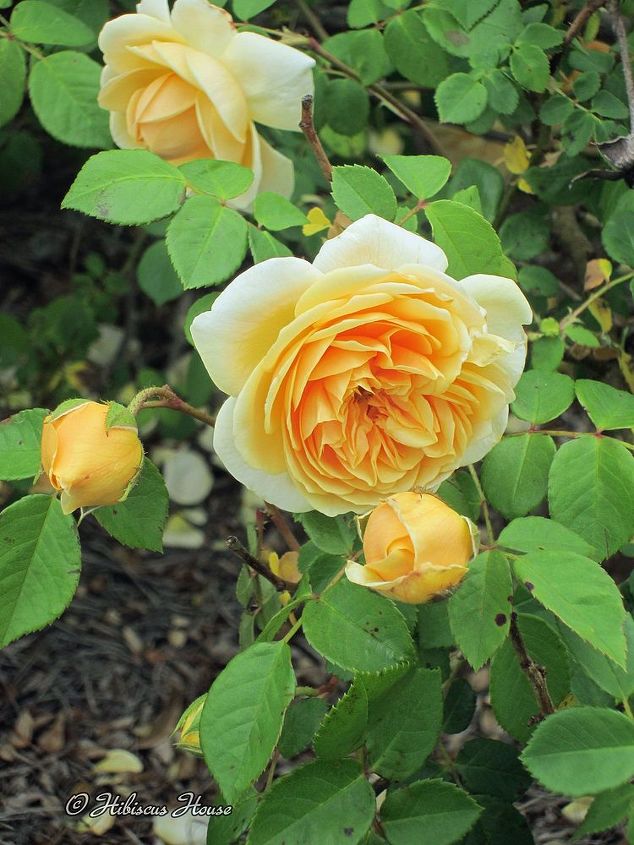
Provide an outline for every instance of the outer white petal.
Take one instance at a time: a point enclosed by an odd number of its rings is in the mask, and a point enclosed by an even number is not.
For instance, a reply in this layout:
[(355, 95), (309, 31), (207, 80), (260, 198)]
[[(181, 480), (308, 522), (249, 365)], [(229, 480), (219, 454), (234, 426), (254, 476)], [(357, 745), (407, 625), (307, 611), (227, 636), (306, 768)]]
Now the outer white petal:
[(191, 330), (195, 345), (212, 379), (219, 388), (230, 395), (237, 395), (253, 371), (260, 363), (278, 336), (280, 330), (293, 320), (296, 302), (304, 291), (322, 276), (308, 261), (292, 257), (271, 258), (254, 266), (238, 276), (216, 299), (210, 311), (197, 316), (192, 323)]
[(214, 449), (224, 464), (229, 473), (245, 486), (267, 501), (285, 510), (293, 512), (303, 512), (312, 510), (312, 507), (295, 487), (286, 473), (272, 475), (253, 468), (246, 464), (236, 449), (233, 430), (233, 410), (236, 399), (228, 398), (217, 415), (214, 431)]
[(530, 324), (533, 319), (532, 310), (527, 300), (519, 287), (513, 280), (498, 276), (483, 274), (476, 274), (462, 279), (461, 283), (465, 291), (475, 299), (487, 312), (487, 325), (490, 332), (512, 341), (522, 340), (525, 335), (521, 324)]
[(98, 39), (98, 45), (104, 55), (106, 64), (111, 64), (116, 71), (129, 70), (148, 64), (133, 53), (127, 48), (141, 45), (147, 45), (154, 41), (176, 41), (183, 44), (184, 39), (176, 33), (170, 23), (145, 14), (126, 14), (107, 22), (102, 29)]
[(123, 149), (133, 149), (142, 147), (128, 132), (125, 114), (121, 112), (111, 112), (110, 117), (109, 124), (112, 137), (116, 145)]
[(342, 267), (369, 264), (388, 270), (395, 270), (404, 265), (411, 264), (423, 265), (445, 272), (448, 263), (444, 252), (437, 246), (419, 235), (408, 232), (403, 228), (374, 215), (370, 214), (354, 222), (339, 235), (324, 243), (314, 261), (314, 265), (325, 273)]
[(243, 89), (248, 101), (252, 118), (257, 122), (276, 128), (297, 131), (301, 115), (301, 100), (303, 96), (313, 93), (314, 87), (312, 76), (314, 60), (298, 50), (253, 32), (240, 32), (231, 41), (222, 58)]
[(460, 460), (459, 466), (463, 466), (475, 463), (480, 460), (498, 443), (505, 431), (508, 419), (508, 406), (504, 406), (496, 416), (492, 419), (482, 435), (473, 440)]
[(293, 162), (273, 148), (265, 139), (259, 136), (262, 172), (259, 187), (259, 192), (269, 191), (277, 193), (287, 198), (291, 196), (294, 185), (294, 169)]
[(141, 0), (137, 5), (137, 13), (146, 15), (157, 18), (167, 23), (170, 21), (170, 14), (167, 0)]
[(176, 0), (173, 7), (171, 18), (174, 28), (186, 38), (188, 44), (215, 57), (220, 56), (226, 49), (236, 33), (231, 15), (223, 9), (213, 5), (204, 0)]

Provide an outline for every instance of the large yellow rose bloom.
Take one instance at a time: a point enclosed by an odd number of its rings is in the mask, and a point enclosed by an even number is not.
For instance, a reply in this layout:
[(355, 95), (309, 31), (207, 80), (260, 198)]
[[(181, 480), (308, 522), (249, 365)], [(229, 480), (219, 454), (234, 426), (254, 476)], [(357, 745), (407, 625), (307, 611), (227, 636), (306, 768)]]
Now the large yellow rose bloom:
[(137, 14), (126, 14), (106, 23), (98, 39), (105, 61), (99, 98), (100, 105), (111, 112), (110, 130), (119, 148), (144, 148), (177, 165), (191, 160), (209, 158), (232, 161), (251, 168), (255, 175), (253, 185), (236, 205), (246, 208), (258, 191), (274, 191), (289, 197), (293, 187), (293, 166), (290, 160), (273, 149), (257, 132), (255, 123), (279, 129), (298, 131), (302, 96), (313, 93), (312, 69), (314, 61), (297, 50), (253, 32), (238, 32), (229, 13), (203, 0), (176, 0), (170, 14), (167, 0), (143, 0), (137, 6)]
[(135, 427), (117, 425), (107, 428), (105, 423), (109, 405), (92, 401), (88, 401), (57, 415), (53, 414), (45, 418), (42, 432), (41, 455), (42, 467), (54, 489), (61, 493), (60, 502), (64, 513), (70, 513), (80, 507), (92, 507), (115, 504), (123, 498), (131, 482), (139, 470), (143, 459), (143, 448)]
[(238, 276), (215, 301), (211, 310), (196, 317), (191, 329), (198, 351), (217, 386), (230, 395), (217, 417), (214, 440), (216, 451), (234, 477), (270, 502), (295, 513), (315, 509), (330, 516), (349, 511), (362, 513), (394, 493), (419, 488), (433, 490), (458, 467), (481, 459), (500, 438), (506, 426), (508, 407), (525, 362), (526, 340), (522, 325), (532, 321), (531, 308), (514, 281), (482, 273), (457, 281), (446, 275), (447, 259), (442, 250), (425, 239), (369, 214), (323, 245), (312, 264), (294, 257), (274, 258), (260, 263)]
[(468, 563), (475, 557), (477, 529), (467, 518), (463, 517), (434, 495), (406, 492), (397, 494), (378, 505), (369, 515), (363, 535), (365, 566), (350, 560), (346, 566), (346, 576), (354, 583), (365, 586), (403, 602), (417, 604), (426, 602), (459, 583), (467, 572)]

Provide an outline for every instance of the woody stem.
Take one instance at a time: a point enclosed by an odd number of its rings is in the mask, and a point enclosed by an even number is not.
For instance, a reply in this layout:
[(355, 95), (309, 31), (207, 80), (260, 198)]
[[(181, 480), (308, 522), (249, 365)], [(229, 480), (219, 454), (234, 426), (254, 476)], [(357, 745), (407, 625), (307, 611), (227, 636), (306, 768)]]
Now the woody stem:
[(225, 540), (227, 548), (235, 554), (248, 566), (271, 583), (278, 591), (292, 590), (295, 585), (274, 574), (259, 560), (249, 552), (235, 536), (230, 536)]
[(514, 611), (511, 615), (510, 628), (510, 639), (519, 661), (520, 667), (527, 678), (534, 692), (537, 701), (539, 705), (542, 718), (555, 712), (555, 708), (547, 687), (544, 669), (535, 663), (529, 654), (518, 626), (516, 615)]
[(326, 153), (314, 127), (313, 114), (313, 99), (312, 95), (307, 95), (302, 98), (302, 113), (299, 127), (303, 133), (311, 147), (318, 163), (328, 183), (332, 181), (332, 167)]

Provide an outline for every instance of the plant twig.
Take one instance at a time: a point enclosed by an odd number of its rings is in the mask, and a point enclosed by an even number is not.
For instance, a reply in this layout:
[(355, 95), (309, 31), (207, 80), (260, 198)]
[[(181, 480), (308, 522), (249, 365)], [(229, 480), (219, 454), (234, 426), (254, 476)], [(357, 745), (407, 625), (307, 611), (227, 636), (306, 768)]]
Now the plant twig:
[(248, 566), (271, 583), (280, 592), (294, 589), (296, 585), (292, 584), (284, 579), (271, 572), (265, 565), (249, 552), (235, 536), (230, 536), (225, 540), (227, 548), (235, 554)]
[(492, 526), (488, 504), (478, 476), (474, 467), (471, 463), (468, 468), (470, 474), (478, 493), (485, 523), (488, 543), (492, 546), (495, 542), (495, 537)]
[(295, 551), (299, 551), (301, 545), (298, 541), (280, 509), (265, 501), (266, 512), (284, 541), (285, 541), (290, 550)]
[(565, 317), (560, 321), (560, 329), (563, 331), (569, 325), (575, 321), (592, 303), (603, 296), (606, 292), (622, 283), (634, 278), (634, 272), (631, 272), (612, 280), (602, 287), (597, 289), (585, 300)]
[(215, 425), (215, 417), (203, 410), (194, 407), (180, 398), (168, 384), (162, 386), (152, 387), (140, 391), (134, 398), (128, 407), (131, 412), (136, 415), (139, 411), (150, 408), (166, 408), (184, 413), (212, 427)]
[(566, 33), (559, 53), (554, 56), (551, 66), (551, 74), (554, 75), (565, 54), (574, 40), (584, 27), (593, 14), (606, 4), (606, 0), (588, 0), (572, 21)]
[(316, 36), (322, 40), (326, 40), (330, 37), (324, 26), (319, 18), (305, 0), (296, 0), (297, 6), (298, 8), (313, 30)]
[(610, 0), (608, 7), (610, 13), (613, 19), (613, 28), (616, 36), (621, 58), (621, 62), (625, 84), (630, 116), (630, 133), (634, 133), (634, 79), (632, 73), (632, 67), (630, 57), (628, 40), (623, 17), (619, 8), (618, 0)]
[(326, 153), (314, 127), (313, 116), (313, 99), (312, 95), (307, 95), (302, 98), (302, 114), (299, 126), (311, 147), (318, 163), (328, 183), (332, 181), (332, 167)]
[(536, 664), (529, 655), (517, 623), (517, 614), (512, 611), (510, 623), (510, 640), (518, 657), (520, 666), (527, 678), (534, 692), (540, 708), (541, 718), (554, 713), (555, 708), (549, 693), (544, 669)]

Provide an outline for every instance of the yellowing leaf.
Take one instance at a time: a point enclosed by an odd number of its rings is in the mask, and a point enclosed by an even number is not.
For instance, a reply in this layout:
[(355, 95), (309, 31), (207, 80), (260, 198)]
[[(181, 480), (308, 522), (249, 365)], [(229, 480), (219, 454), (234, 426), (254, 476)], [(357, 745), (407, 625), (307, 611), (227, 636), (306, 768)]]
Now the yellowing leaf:
[(302, 231), (305, 236), (310, 236), (329, 228), (332, 225), (330, 220), (326, 216), (321, 208), (317, 207), (312, 207), (306, 215), (309, 222), (303, 225)]
[(524, 193), (529, 194), (535, 194), (532, 188), (525, 178), (522, 177), (518, 180), (517, 185), (518, 190)]
[(608, 281), (612, 272), (612, 264), (608, 259), (603, 258), (590, 260), (586, 267), (585, 274), (584, 289), (589, 290), (593, 289)]
[(618, 361), (622, 374), (628, 385), (630, 391), (634, 393), (634, 357), (626, 352), (622, 351), (619, 355)]
[(589, 311), (599, 324), (603, 333), (608, 333), (611, 329), (613, 324), (612, 313), (610, 308), (604, 300), (598, 299), (593, 302), (589, 307)]
[(530, 157), (527, 149), (521, 137), (515, 136), (512, 141), (508, 142), (504, 148), (504, 160), (507, 168), (511, 173), (519, 175), (523, 173), (528, 169), (530, 161)]
[(113, 827), (117, 817), (108, 812), (92, 818), (88, 813), (80, 819), (77, 825), (78, 832), (83, 833), (90, 833), (96, 836), (101, 836), (108, 832)]
[(139, 757), (132, 753), (124, 749), (111, 749), (102, 760), (93, 767), (96, 772), (116, 774), (123, 773), (139, 773), (143, 771), (143, 763)]

